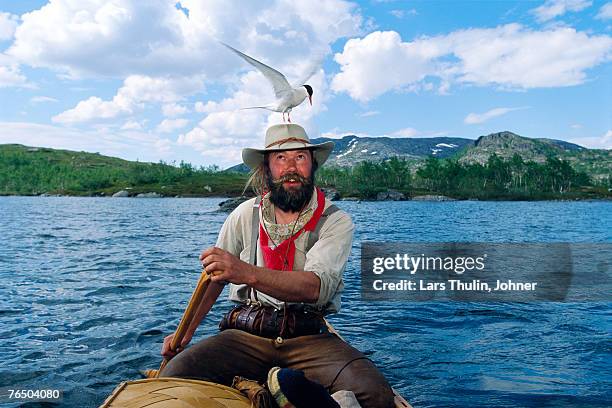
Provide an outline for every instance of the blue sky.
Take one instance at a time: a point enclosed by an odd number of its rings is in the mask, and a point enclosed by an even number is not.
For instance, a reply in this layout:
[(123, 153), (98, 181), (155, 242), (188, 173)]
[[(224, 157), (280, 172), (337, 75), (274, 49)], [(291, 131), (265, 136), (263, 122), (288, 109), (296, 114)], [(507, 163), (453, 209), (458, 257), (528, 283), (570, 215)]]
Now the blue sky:
[(90, 151), (139, 161), (188, 161), (198, 165), (216, 164), (224, 167), (239, 163), (241, 148), (262, 146), (266, 126), (282, 121), (281, 114), (239, 108), (272, 102), (272, 90), (260, 73), (217, 43), (221, 40), (284, 72), (291, 82), (317, 67), (309, 82), (314, 88), (313, 107), (305, 104), (292, 111), (292, 120), (305, 126), (311, 136), (341, 137), (346, 134), (401, 137), (457, 136), (471, 138), (506, 129), (525, 136), (562, 139), (593, 148), (612, 148), (612, 2), (584, 0), (509, 1), (359, 1), (329, 0), (249, 2), (229, 1), (197, 1), (64, 0), (58, 1), (0, 1), (0, 142)]

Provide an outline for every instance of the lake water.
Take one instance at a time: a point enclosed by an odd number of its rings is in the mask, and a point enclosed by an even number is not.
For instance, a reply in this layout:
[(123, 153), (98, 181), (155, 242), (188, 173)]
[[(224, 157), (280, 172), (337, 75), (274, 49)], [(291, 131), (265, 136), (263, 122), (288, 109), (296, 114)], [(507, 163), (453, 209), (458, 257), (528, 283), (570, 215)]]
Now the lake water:
[[(396, 389), (416, 407), (597, 407), (610, 406), (612, 379), (612, 303), (533, 303), (367, 302), (360, 300), (359, 255), (361, 241), (474, 242), (612, 242), (612, 202), (467, 202), (338, 202), (339, 206), (351, 214), (357, 227), (352, 256), (346, 272), (342, 312), (329, 320), (350, 343), (373, 358)], [(174, 331), (200, 273), (198, 253), (213, 244), (226, 214), (214, 212), (221, 199), (145, 199), (0, 197), (0, 339), (0, 387), (63, 389), (63, 406), (98, 406), (122, 380), (139, 378), (139, 369), (159, 367), (159, 350), (163, 336)], [(212, 334), (229, 303), (223, 299), (199, 329), (198, 336)]]

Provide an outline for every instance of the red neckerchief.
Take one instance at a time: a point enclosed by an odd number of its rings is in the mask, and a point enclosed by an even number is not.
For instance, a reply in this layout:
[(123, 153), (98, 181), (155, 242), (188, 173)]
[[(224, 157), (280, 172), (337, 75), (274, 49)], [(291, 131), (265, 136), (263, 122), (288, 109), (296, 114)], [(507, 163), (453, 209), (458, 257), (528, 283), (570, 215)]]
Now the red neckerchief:
[(325, 201), (325, 194), (316, 187), (317, 201), (317, 206), (310, 220), (297, 232), (292, 236), (286, 239), (274, 249), (268, 247), (269, 237), (263, 225), (263, 220), (260, 224), (259, 229), (259, 237), (260, 245), (263, 255), (265, 267), (276, 270), (293, 270), (293, 266), (295, 253), (295, 245), (294, 241), (299, 237), (304, 230), (309, 231), (314, 230), (323, 212)]

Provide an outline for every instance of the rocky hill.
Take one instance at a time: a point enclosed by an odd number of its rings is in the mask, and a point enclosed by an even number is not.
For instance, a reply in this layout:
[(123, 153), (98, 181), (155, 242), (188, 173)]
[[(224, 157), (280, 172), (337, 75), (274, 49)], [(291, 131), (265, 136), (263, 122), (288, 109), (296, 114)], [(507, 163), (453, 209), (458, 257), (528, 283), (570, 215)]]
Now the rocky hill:
[[(336, 144), (325, 166), (351, 166), (365, 160), (376, 162), (395, 157), (399, 157), (408, 160), (412, 171), (421, 166), (427, 157), (447, 158), (456, 158), (461, 163), (485, 163), (493, 153), (507, 160), (518, 154), (526, 161), (544, 163), (549, 156), (569, 161), (575, 170), (584, 171), (596, 181), (608, 178), (612, 173), (612, 150), (590, 149), (569, 142), (553, 139), (524, 137), (508, 131), (481, 136), (476, 140), (454, 137), (418, 138), (363, 137), (348, 135), (340, 139), (320, 138), (311, 139), (314, 144), (332, 140)], [(248, 168), (242, 164), (227, 169), (238, 172), (248, 172)]]
[(599, 180), (609, 177), (612, 173), (612, 150), (588, 149), (572, 143), (558, 140), (541, 138), (535, 139), (520, 136), (511, 132), (506, 131), (479, 137), (474, 144), (463, 151), (458, 158), (460, 163), (485, 163), (493, 153), (504, 159), (509, 159), (516, 154), (520, 155), (524, 161), (531, 161), (543, 164), (549, 156), (569, 161), (575, 170), (584, 171), (595, 180)]
[(545, 162), (548, 156), (553, 156), (558, 157), (570, 152), (576, 152), (586, 149), (578, 145), (563, 141), (548, 139), (534, 139), (520, 136), (511, 132), (506, 131), (479, 137), (472, 146), (463, 153), (459, 161), (463, 163), (477, 163), (484, 164), (493, 153), (505, 159), (510, 159), (514, 154), (518, 154), (522, 157), (524, 161), (532, 161), (540, 163)]
[(335, 142), (335, 146), (328, 161), (328, 165), (349, 166), (365, 160), (374, 161), (384, 160), (394, 156), (410, 160), (420, 160), (427, 157), (447, 158), (455, 155), (475, 143), (473, 139), (446, 137), (424, 138), (402, 138), (380, 137), (360, 137), (353, 135), (348, 135), (340, 139), (319, 138), (313, 139), (313, 143), (322, 143), (330, 140)]

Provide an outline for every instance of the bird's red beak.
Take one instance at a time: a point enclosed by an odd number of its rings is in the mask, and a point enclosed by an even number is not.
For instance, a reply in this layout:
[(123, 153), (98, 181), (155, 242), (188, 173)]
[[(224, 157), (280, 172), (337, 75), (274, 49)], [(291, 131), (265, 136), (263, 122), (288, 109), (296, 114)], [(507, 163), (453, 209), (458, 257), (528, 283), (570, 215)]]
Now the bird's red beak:
[(309, 95), (309, 100), (311, 107), (312, 105), (312, 96)]

